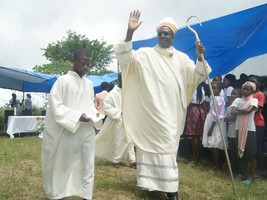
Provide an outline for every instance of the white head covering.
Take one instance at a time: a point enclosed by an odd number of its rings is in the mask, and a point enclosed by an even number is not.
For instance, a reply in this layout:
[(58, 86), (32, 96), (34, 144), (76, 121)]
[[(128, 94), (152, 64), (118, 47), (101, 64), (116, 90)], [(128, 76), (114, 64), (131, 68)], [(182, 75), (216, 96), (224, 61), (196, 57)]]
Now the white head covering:
[(177, 33), (178, 27), (176, 23), (172, 18), (169, 17), (165, 17), (167, 18), (162, 19), (159, 23), (156, 29), (158, 32), (158, 29), (164, 26), (168, 27), (172, 30), (175, 35), (176, 31)]
[(248, 81), (244, 83), (243, 86), (246, 84), (250, 84), (254, 92), (256, 91), (256, 84), (250, 81)]

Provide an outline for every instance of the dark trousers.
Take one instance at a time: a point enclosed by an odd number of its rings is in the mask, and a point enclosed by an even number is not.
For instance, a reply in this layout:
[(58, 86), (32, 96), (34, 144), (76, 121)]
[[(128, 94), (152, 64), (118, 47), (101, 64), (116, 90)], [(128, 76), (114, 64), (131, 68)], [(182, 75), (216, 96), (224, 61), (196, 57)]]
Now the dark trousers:
[(228, 137), (229, 154), (229, 155), (231, 162), (231, 166), (234, 174), (236, 175), (240, 173), (240, 158), (238, 156), (238, 138), (230, 138)]
[(32, 116), (32, 110), (26, 109), (24, 111), (24, 115), (27, 116)]
[(256, 130), (257, 142), (257, 155), (256, 153), (257, 158), (257, 162), (258, 170), (262, 171), (263, 169), (264, 171), (264, 159), (263, 144), (264, 144), (263, 140), (264, 130), (264, 126), (256, 126)]

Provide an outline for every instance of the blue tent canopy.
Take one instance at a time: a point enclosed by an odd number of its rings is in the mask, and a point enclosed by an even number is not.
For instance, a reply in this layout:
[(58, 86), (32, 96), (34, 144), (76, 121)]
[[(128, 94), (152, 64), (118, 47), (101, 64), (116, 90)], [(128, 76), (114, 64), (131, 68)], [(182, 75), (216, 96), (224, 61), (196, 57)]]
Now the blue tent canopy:
[[(0, 66), (0, 86), (1, 88), (10, 89), (27, 92), (49, 92), (53, 84), (53, 80), (56, 80), (56, 76), (45, 74), (37, 73), (27, 70), (15, 68), (9, 68)], [(42, 83), (47, 83), (45, 82), (49, 82), (49, 84), (44, 84)]]
[[(59, 76), (60, 75), (50, 75), (48, 74), (36, 73), (32, 71), (22, 69), (14, 68), (9, 68), (0, 66), (0, 88), (2, 88), (16, 90), (24, 92), (40, 92), (49, 93), (53, 85)], [(112, 74), (107, 74), (102, 76), (98, 76), (92, 75), (86, 77), (89, 79), (93, 82), (95, 93), (100, 91), (100, 86), (103, 81), (110, 83), (118, 79), (118, 73), (110, 73)]]
[[(217, 74), (223, 75), (231, 71), (247, 59), (267, 53), (267, 4), (256, 7), (232, 14), (211, 20), (202, 23), (202, 28), (198, 23), (191, 26), (198, 34), (201, 41), (207, 50), (206, 51), (205, 57), (212, 69), (211, 77)], [(187, 54), (191, 59), (196, 60), (195, 45), (195, 35), (186, 27), (179, 29), (174, 38), (173, 46), (177, 49)], [(149, 39), (137, 41), (133, 43), (133, 48), (137, 49), (141, 47), (154, 47), (157, 43), (157, 38), (154, 37)]]
[(117, 80), (118, 78), (118, 73), (109, 73), (111, 74), (106, 74), (102, 76), (90, 75), (86, 77), (88, 78), (93, 82), (94, 86), (94, 90), (95, 94), (102, 91), (101, 87), (100, 86), (102, 82), (106, 82), (110, 83)]

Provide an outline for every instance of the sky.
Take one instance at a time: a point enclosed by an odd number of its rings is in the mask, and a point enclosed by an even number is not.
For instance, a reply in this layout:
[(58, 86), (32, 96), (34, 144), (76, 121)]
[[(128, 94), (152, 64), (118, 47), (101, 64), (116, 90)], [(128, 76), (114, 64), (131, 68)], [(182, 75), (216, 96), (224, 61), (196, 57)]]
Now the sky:
[[(128, 20), (130, 12), (137, 9), (141, 11), (141, 20), (143, 23), (135, 33), (133, 40), (137, 40), (150, 38), (156, 35), (155, 28), (160, 20), (166, 17), (171, 17), (176, 21), (179, 27), (185, 27), (187, 18), (193, 15), (198, 15), (202, 21), (205, 21), (267, 3), (266, 0), (255, 0), (251, 1), (245, 0), (148, 0), (98, 0), (94, 1), (90, 0), (0, 0), (0, 38), (1, 42), (0, 49), (0, 66), (20, 68), (31, 70), (36, 65), (41, 65), (49, 63), (43, 56), (44, 52), (41, 48), (47, 48), (48, 44), (61, 40), (67, 36), (67, 31), (70, 30), (86, 36), (89, 40), (102, 39), (112, 45), (117, 43), (125, 38)], [(114, 71), (117, 69), (116, 62), (112, 62), (109, 68)], [(264, 56), (258, 59), (259, 64), (263, 62), (267, 63), (267, 58)]]
[(150, 38), (155, 36), (155, 28), (161, 19), (168, 16), (173, 18), (177, 23), (179, 27), (185, 26), (187, 18), (193, 15), (197, 15), (204, 21), (215, 18), (266, 3), (266, 0), (255, 0), (251, 1), (241, 0), (164, 0), (97, 0), (95, 1), (89, 0), (9, 0), (0, 0), (0, 38), (1, 42), (0, 49), (0, 66), (28, 69), (32, 69), (35, 65), (42, 65), (48, 62), (43, 55), (44, 51), (41, 48), (47, 48), (48, 44), (62, 39), (67, 36), (68, 30), (87, 36), (89, 40), (102, 39), (110, 44), (114, 44), (124, 39), (130, 12), (136, 9), (140, 10), (142, 14), (141, 19), (143, 23), (136, 32), (134, 36), (134, 40)]

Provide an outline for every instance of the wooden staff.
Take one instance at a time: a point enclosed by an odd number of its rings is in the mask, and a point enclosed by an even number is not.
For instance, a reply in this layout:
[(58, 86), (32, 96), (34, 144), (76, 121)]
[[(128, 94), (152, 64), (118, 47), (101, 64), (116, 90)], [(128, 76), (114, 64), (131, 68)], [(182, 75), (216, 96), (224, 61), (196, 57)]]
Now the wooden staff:
[[(208, 80), (208, 83), (214, 105), (216, 115), (221, 137), (222, 137), (224, 149), (225, 154), (229, 170), (231, 178), (232, 185), (234, 192), (234, 193), (237, 198), (237, 194), (234, 183), (233, 175), (230, 162), (226, 145), (225, 138), (223, 134), (223, 132), (221, 122), (219, 119), (218, 109), (215, 100), (214, 94), (212, 89), (211, 84), (209, 77), (209, 75), (207, 71), (206, 64), (203, 53), (201, 55), (202, 60), (204, 64), (205, 71), (207, 80)], [(193, 32), (196, 38), (196, 44), (198, 45), (200, 42), (200, 40), (197, 33), (194, 29), (190, 27), (188, 23), (190, 19), (194, 17), (198, 19), (200, 25), (202, 26), (201, 22), (200, 21), (198, 16), (194, 15), (188, 18), (186, 24), (189, 30)]]

